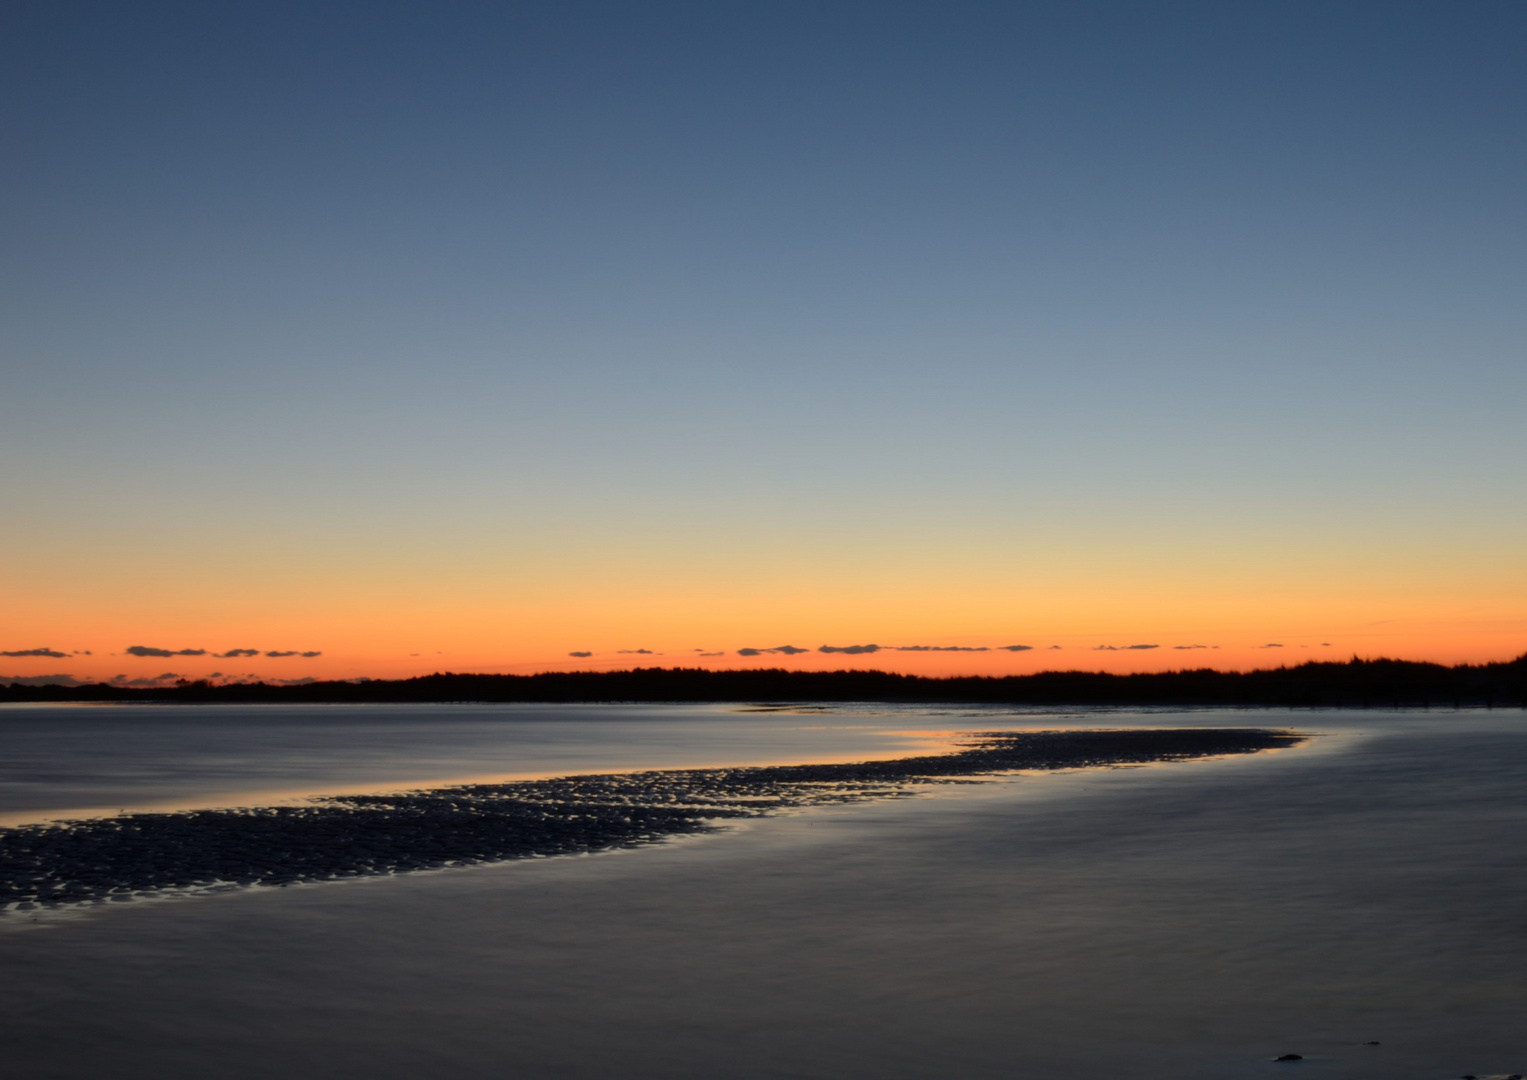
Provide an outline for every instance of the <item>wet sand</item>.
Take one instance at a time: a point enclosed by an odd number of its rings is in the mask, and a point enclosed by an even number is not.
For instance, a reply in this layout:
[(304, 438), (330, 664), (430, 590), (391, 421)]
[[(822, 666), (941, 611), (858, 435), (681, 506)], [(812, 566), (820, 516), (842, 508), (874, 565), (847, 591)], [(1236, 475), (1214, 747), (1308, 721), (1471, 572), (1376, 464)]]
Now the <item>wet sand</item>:
[(953, 781), (1017, 770), (1048, 770), (1202, 758), (1287, 748), (1304, 741), (1298, 734), (1256, 729), (1182, 728), (970, 733), (946, 753), (888, 760), (600, 774), (389, 793), (338, 795), (298, 805), (138, 814), (0, 828), (0, 913), (126, 900), (173, 889), (179, 895), (237, 887), (292, 884), (609, 850), (712, 830), (716, 823), (802, 808), (911, 794), (912, 785)]
[(34, 1077), (506, 1077), (1201, 1077), (1314, 1076), (1419, 1078), (1518, 1072), (1527, 1058), (1519, 1017), (1527, 1014), (1527, 880), (1524, 731), (1495, 721), (1332, 740), (1278, 754), (1125, 769), (1089, 770), (940, 789), (929, 797), (807, 810), (638, 850), (328, 884), (252, 890), (187, 901), (121, 904), (84, 916), (10, 927), (1, 938), (0, 1031), (14, 1075)]

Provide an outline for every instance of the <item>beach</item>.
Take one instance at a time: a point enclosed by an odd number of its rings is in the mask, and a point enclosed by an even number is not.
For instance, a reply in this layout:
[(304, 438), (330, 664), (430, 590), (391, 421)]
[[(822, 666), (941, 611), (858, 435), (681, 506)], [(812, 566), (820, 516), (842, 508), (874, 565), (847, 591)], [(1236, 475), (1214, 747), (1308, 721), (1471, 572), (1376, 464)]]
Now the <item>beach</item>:
[(39, 1077), (220, 1075), (636, 1077), (1250, 1077), (1298, 1073), (1359, 1078), (1510, 1074), (1527, 1064), (1519, 1018), (1526, 1009), (1527, 812), (1518, 781), (1527, 763), (1527, 728), (1520, 713), (1259, 713), (1068, 717), (1059, 724), (1296, 728), (1316, 736), (1297, 748), (1224, 759), (1028, 775), (939, 787), (920, 797), (804, 809), (637, 849), (154, 902), (107, 903), (80, 913), (4, 922), (0, 1027), (14, 1074)]

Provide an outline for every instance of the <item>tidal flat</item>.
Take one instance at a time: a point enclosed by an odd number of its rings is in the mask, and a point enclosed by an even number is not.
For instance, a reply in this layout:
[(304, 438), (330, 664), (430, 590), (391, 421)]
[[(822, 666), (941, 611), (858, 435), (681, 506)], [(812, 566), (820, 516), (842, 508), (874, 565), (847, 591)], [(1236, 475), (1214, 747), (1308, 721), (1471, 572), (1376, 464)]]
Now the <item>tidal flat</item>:
[[(46, 1077), (223, 1075), (321, 1077), (1040, 1077), (1447, 1077), (1519, 1073), (1527, 1053), (1519, 1028), (1527, 1003), (1527, 799), (1527, 725), (1519, 714), (1262, 713), (1080, 716), (1058, 722), (1072, 726), (1312, 732), (1316, 737), (1275, 752), (995, 775), (985, 782), (913, 784), (922, 797), (831, 800), (714, 822), (725, 828), (591, 854), (231, 892), (169, 903), (130, 902), (11, 914), (0, 938), (0, 1031), (15, 1075)], [(900, 785), (838, 776), (877, 793)]]
[(0, 912), (128, 899), (160, 892), (293, 884), (630, 847), (715, 828), (715, 822), (838, 803), (908, 795), (911, 786), (1014, 771), (1113, 766), (1251, 753), (1297, 745), (1303, 737), (1283, 730), (1186, 728), (1168, 729), (969, 733), (950, 753), (874, 761), (585, 775), (379, 794), (336, 795), (299, 805), (154, 813), (0, 828)]

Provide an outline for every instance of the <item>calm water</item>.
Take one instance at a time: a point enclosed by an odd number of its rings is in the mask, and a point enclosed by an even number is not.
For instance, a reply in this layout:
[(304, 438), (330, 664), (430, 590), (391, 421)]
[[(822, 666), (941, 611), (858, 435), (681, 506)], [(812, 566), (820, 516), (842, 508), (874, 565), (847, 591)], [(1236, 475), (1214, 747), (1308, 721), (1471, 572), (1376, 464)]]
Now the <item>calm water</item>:
[[(1306, 748), (1249, 758), (1041, 776), (941, 789), (931, 797), (799, 814), (646, 850), (172, 902), (112, 905), (83, 916), (0, 926), (0, 1040), (18, 1077), (287, 1076), (298, 1077), (845, 1077), (1436, 1078), (1527, 1071), (1527, 717), (1521, 714), (1221, 713), (1039, 717), (938, 710), (841, 710), (810, 716), (683, 709), (450, 709), (296, 714), (241, 711), (29, 710), (8, 714), (3, 728), (12, 808), (122, 800), (159, 801), (508, 772), (900, 753), (935, 731), (1008, 726), (1275, 724), (1323, 734)], [(198, 761), (218, 762), (216, 776), (197, 780)]]
[[(346, 791), (439, 785), (480, 779), (694, 766), (856, 760), (926, 752), (945, 733), (984, 728), (1075, 723), (1078, 717), (1031, 716), (1004, 710), (873, 707), (824, 710), (712, 705), (450, 705), (371, 706), (0, 706), (0, 823), (14, 824), (60, 816), (112, 813), (122, 809), (227, 806)], [(1141, 723), (1140, 716), (1121, 713), (1117, 723)]]

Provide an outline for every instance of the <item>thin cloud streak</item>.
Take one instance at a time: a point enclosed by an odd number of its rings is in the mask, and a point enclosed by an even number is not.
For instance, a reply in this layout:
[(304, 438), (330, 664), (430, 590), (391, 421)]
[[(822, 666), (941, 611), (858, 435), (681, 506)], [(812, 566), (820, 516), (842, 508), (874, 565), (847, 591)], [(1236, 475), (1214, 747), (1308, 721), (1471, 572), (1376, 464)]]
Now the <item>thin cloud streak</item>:
[(178, 673), (168, 672), (152, 677), (142, 677), (129, 679), (124, 675), (119, 675), (111, 680), (112, 685), (127, 686), (153, 687), (162, 685), (166, 681), (184, 677)]

